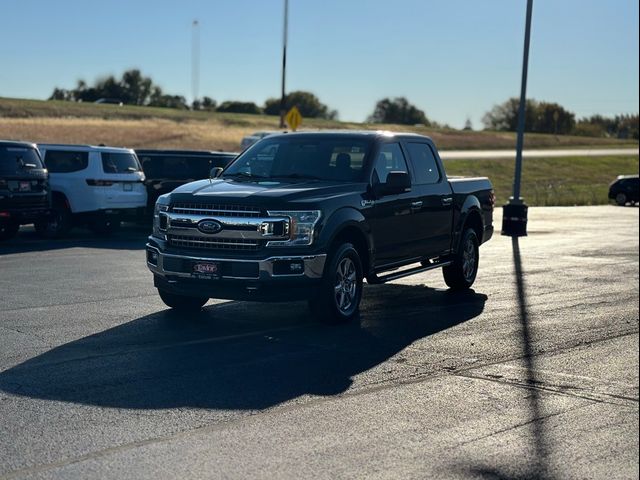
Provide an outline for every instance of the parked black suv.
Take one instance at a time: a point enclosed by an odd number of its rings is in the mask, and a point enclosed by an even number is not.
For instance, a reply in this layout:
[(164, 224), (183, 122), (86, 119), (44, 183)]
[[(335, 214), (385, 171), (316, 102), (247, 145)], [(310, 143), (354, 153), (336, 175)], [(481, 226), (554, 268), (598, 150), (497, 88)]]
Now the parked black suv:
[(163, 194), (168, 193), (180, 186), (191, 181), (208, 178), (212, 168), (219, 167), (223, 168), (239, 154), (232, 152), (223, 152), (188, 150), (163, 150), (141, 149), (135, 151), (142, 166), (146, 178), (145, 182), (148, 196), (148, 205), (147, 212), (150, 217), (153, 213), (153, 208), (158, 197)]
[(609, 193), (608, 195), (609, 199), (615, 200), (618, 205), (623, 206), (630, 202), (633, 203), (640, 201), (640, 177), (637, 175), (619, 175), (615, 181), (610, 184)]
[(48, 181), (48, 173), (43, 164), (36, 145), (23, 142), (0, 141), (0, 240), (5, 240), (13, 237), (18, 232), (20, 225), (32, 222), (47, 215), (50, 207), (50, 195)]

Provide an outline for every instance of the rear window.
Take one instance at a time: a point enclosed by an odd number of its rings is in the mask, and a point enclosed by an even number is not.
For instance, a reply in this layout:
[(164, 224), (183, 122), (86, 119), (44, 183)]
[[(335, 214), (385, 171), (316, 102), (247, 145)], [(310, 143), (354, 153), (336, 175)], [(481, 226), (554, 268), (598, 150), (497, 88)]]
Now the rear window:
[(13, 146), (0, 146), (0, 173), (9, 174), (19, 173), (25, 169), (29, 169), (36, 168), (40, 169), (44, 168), (37, 150), (31, 147)]
[(47, 150), (45, 153), (45, 163), (50, 173), (67, 173), (79, 171), (86, 169), (88, 166), (88, 152), (72, 151), (61, 151)]
[(104, 173), (109, 173), (116, 174), (137, 172), (141, 170), (141, 167), (135, 154), (129, 153), (120, 153), (104, 152), (101, 153), (103, 169)]

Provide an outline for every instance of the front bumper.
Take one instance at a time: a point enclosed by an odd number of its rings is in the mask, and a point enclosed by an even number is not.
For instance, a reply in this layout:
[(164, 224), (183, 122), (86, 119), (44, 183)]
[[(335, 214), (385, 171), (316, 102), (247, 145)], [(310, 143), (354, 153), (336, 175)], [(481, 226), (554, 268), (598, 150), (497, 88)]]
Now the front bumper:
[[(300, 255), (286, 256), (282, 255), (259, 259), (219, 257), (204, 257), (163, 252), (153, 244), (147, 244), (146, 249), (147, 265), (153, 274), (155, 286), (169, 292), (183, 295), (240, 300), (278, 301), (309, 298), (323, 276), (326, 254)], [(193, 266), (198, 263), (216, 263), (218, 267), (217, 275), (209, 277), (193, 273)]]

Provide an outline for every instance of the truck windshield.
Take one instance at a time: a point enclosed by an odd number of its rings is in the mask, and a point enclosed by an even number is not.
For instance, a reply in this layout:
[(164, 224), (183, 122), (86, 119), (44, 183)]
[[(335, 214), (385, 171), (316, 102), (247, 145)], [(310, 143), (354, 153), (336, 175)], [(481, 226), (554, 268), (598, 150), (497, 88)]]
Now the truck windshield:
[(248, 149), (235, 160), (223, 173), (222, 178), (247, 179), (311, 179), (347, 182), (362, 181), (366, 157), (372, 144), (360, 138), (328, 137), (288, 137), (266, 138)]
[(37, 150), (33, 148), (20, 146), (0, 146), (0, 174), (14, 174), (23, 172), (26, 169), (42, 169), (44, 168)]

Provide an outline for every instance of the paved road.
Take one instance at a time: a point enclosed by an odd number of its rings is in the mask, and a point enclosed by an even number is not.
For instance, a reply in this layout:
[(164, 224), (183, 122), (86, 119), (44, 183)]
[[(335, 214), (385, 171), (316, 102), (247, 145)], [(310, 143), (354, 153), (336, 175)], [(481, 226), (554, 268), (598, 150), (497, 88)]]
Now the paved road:
[[(624, 156), (639, 155), (639, 148), (600, 148), (588, 149), (583, 148), (579, 149), (539, 149), (523, 150), (523, 158), (544, 158), (567, 157), (606, 156)], [(440, 151), (441, 159), (490, 159), (515, 158), (515, 149), (511, 150), (484, 150), (470, 151), (460, 150)]]
[(638, 211), (636, 207), (530, 208), (530, 236), (516, 241), (498, 235), (482, 248), (481, 268), (474, 292), (448, 293), (438, 271), (367, 288), (360, 322), (332, 328), (313, 323), (303, 303), (266, 305), (240, 302), (211, 302), (200, 315), (184, 319), (165, 309), (155, 294), (144, 264), (143, 232), (124, 232), (111, 241), (97, 241), (80, 232), (70, 240), (44, 244), (27, 231), (0, 252), (0, 478), (152, 478), (492, 478), (638, 478)]

